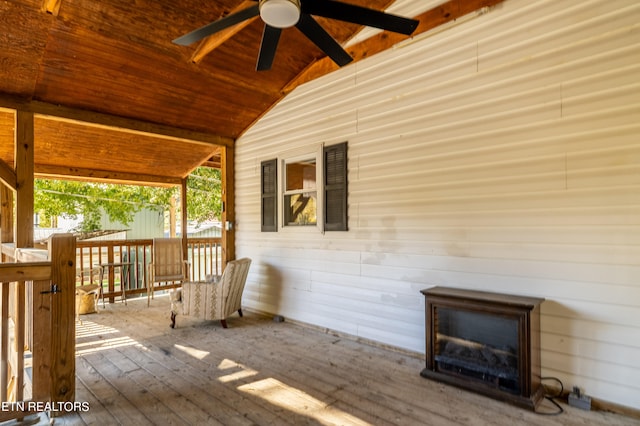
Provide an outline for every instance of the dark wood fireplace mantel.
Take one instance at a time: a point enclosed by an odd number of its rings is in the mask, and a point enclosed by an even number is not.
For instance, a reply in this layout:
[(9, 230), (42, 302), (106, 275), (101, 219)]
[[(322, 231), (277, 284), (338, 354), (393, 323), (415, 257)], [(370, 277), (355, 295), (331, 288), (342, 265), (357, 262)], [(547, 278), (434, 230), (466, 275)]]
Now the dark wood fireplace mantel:
[(534, 410), (544, 395), (540, 374), (540, 306), (544, 299), (478, 291), (439, 287), (421, 290), (425, 297), (426, 321), (426, 368), (420, 373), (423, 377), (440, 381)]

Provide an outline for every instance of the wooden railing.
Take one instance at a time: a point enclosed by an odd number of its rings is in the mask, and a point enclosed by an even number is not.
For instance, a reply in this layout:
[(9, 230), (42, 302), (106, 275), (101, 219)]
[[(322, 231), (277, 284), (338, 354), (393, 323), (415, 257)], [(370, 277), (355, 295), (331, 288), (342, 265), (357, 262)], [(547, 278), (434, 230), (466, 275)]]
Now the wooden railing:
[(21, 249), (11, 250), (10, 246), (2, 247), (3, 259), (12, 263), (0, 263), (1, 296), (0, 301), (0, 353), (0, 392), (2, 407), (0, 422), (23, 417), (38, 410), (38, 403), (73, 403), (75, 396), (75, 278), (75, 237), (70, 234), (58, 234), (51, 237), (49, 250)]
[[(72, 234), (56, 234), (51, 237), (48, 250), (26, 249), (15, 249), (9, 244), (0, 247), (4, 264), (0, 262), (0, 393), (2, 408), (0, 422), (21, 418), (34, 412), (33, 407), (42, 407), (35, 402), (74, 403), (75, 394), (75, 288), (82, 279), (92, 279), (90, 272), (96, 264), (120, 262), (132, 263), (132, 267), (127, 271), (130, 285), (126, 290), (127, 296), (146, 292), (147, 266), (150, 262), (153, 240), (133, 240), (78, 242)], [(201, 280), (210, 274), (221, 274), (221, 238), (190, 238), (187, 253), (190, 266), (190, 280)], [(123, 277), (115, 277), (112, 268), (106, 280), (105, 296), (112, 300), (121, 294), (118, 288)]]
[[(112, 302), (122, 294), (122, 286), (125, 281), (125, 293), (126, 297), (142, 294), (146, 294), (146, 285), (148, 277), (148, 266), (151, 261), (153, 239), (138, 239), (130, 240), (77, 241), (77, 277), (78, 285), (86, 284), (88, 280), (96, 280), (98, 272), (90, 273), (97, 265), (108, 263), (129, 263), (122, 272), (119, 268), (106, 268), (103, 286), (105, 298)], [(190, 280), (204, 280), (207, 274), (219, 275), (222, 269), (221, 244), (221, 238), (188, 238), (187, 254), (190, 267), (189, 276)]]

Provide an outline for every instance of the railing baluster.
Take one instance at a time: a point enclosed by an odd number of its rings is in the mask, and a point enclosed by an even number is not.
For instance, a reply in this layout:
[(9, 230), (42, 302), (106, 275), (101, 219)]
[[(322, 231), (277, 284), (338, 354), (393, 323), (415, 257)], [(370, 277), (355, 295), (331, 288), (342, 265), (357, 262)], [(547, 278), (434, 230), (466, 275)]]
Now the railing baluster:
[(16, 377), (14, 399), (16, 401), (22, 401), (24, 398), (24, 360), (25, 338), (25, 281), (16, 282), (15, 289), (16, 293), (15, 294), (16, 299), (15, 306), (15, 331), (14, 335), (15, 341), (15, 347), (17, 355), (16, 364)]
[(1, 323), (0, 330), (0, 358), (0, 401), (7, 401), (8, 377), (8, 365), (9, 343), (8, 335), (9, 335), (9, 284), (7, 281), (0, 284), (2, 286), (1, 291), (0, 309), (1, 315), (0, 319)]

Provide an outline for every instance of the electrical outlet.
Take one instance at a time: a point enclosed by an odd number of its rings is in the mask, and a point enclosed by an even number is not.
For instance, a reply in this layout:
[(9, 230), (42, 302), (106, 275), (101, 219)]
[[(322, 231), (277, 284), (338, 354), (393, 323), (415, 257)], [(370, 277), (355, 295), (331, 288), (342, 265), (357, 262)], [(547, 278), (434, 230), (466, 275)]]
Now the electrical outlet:
[(581, 392), (580, 388), (574, 385), (573, 390), (569, 395), (568, 400), (569, 405), (575, 407), (585, 410), (589, 411), (591, 408), (591, 399), (589, 396), (585, 395)]

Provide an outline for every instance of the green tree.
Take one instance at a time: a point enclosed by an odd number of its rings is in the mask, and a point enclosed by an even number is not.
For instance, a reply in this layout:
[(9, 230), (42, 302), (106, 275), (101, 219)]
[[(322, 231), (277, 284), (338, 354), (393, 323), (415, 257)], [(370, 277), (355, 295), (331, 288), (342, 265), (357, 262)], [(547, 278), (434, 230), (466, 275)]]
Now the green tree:
[[(133, 219), (135, 213), (147, 206), (156, 206), (168, 211), (171, 198), (179, 195), (179, 187), (164, 188), (159, 187), (110, 184), (59, 180), (35, 179), (34, 210), (41, 215), (41, 224), (55, 226), (55, 218), (62, 216), (76, 219), (82, 217), (80, 231), (93, 231), (98, 229), (103, 212), (112, 220), (128, 225)], [(208, 168), (198, 168), (187, 178), (187, 219), (199, 222), (219, 218), (221, 211), (220, 193), (221, 195), (220, 170)]]
[(222, 209), (221, 194), (222, 190), (220, 170), (204, 167), (200, 167), (187, 177), (187, 215), (188, 219), (200, 223), (209, 220), (213, 220), (220, 219)]

